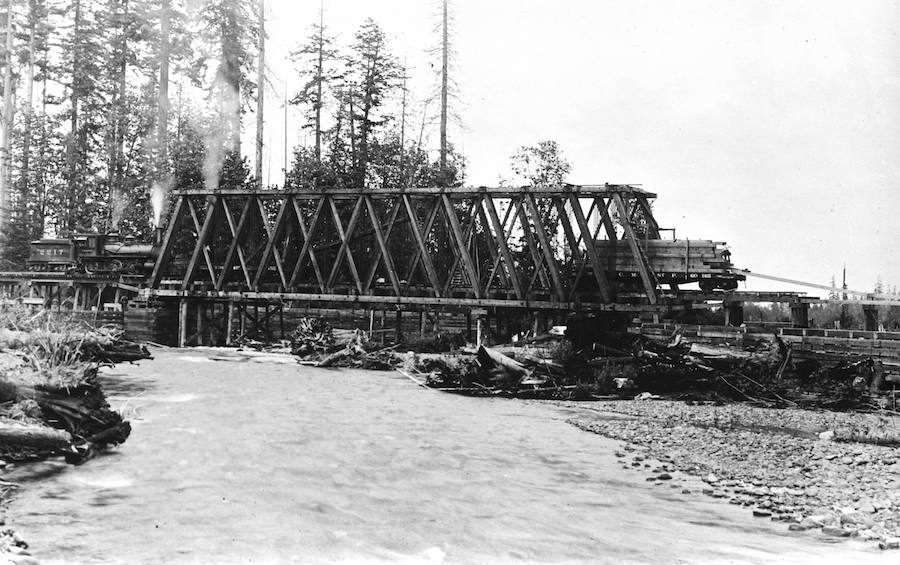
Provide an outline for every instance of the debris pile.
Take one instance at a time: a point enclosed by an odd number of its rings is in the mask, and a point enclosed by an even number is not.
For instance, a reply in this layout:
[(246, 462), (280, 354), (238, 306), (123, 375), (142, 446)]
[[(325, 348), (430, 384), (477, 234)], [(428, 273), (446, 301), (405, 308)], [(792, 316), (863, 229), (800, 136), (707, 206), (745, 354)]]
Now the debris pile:
[(775, 336), (743, 345), (689, 343), (678, 330), (662, 341), (625, 332), (605, 331), (591, 337), (595, 340), (577, 350), (559, 331), (493, 347), (465, 345), (461, 335), (445, 335), (381, 348), (360, 330), (334, 330), (321, 319), (303, 319), (292, 337), (291, 349), (301, 363), (326, 367), (350, 367), (374, 369), (397, 369), (419, 384), (443, 391), (476, 396), (496, 396), (530, 398), (600, 400), (618, 398), (676, 398), (684, 400), (743, 401), (760, 406), (777, 407), (796, 406), (847, 409), (878, 408), (868, 391), (880, 387), (878, 365), (868, 360), (823, 367), (793, 358), (791, 346)]
[(69, 463), (82, 463), (107, 447), (124, 442), (130, 434), (130, 424), (110, 408), (97, 382), (97, 371), (102, 365), (148, 358), (150, 354), (145, 347), (122, 339), (122, 331), (109, 327), (94, 328), (82, 323), (49, 318), (45, 312), (33, 313), (24, 309), (4, 309), (0, 314), (0, 457), (9, 460), (22, 460), (63, 454)]
[(334, 330), (323, 318), (301, 318), (296, 328), (290, 336), (291, 354), (302, 357), (309, 357), (314, 354), (324, 354), (335, 344)]
[(398, 346), (380, 347), (370, 340), (365, 332), (358, 330), (335, 330), (327, 322), (320, 318), (302, 318), (291, 336), (290, 349), (300, 363), (320, 367), (350, 367), (377, 370), (389, 370), (397, 361), (391, 350)]

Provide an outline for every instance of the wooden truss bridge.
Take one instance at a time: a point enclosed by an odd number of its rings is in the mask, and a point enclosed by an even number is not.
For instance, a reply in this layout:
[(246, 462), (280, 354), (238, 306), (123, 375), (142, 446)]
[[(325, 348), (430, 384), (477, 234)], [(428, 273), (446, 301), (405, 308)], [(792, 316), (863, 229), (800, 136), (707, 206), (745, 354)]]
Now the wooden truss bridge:
[[(495, 188), (447, 188), (296, 190), (190, 190), (177, 193), (147, 294), (154, 297), (224, 300), (269, 300), (343, 304), (480, 308), (515, 308), (550, 311), (593, 311), (614, 310), (664, 312), (679, 307), (661, 297), (657, 278), (645, 255), (646, 241), (661, 237), (650, 204), (655, 195), (632, 185), (565, 186), (553, 187)], [(616, 268), (598, 250), (598, 239), (621, 248), (635, 267), (631, 282), (611, 279)]]

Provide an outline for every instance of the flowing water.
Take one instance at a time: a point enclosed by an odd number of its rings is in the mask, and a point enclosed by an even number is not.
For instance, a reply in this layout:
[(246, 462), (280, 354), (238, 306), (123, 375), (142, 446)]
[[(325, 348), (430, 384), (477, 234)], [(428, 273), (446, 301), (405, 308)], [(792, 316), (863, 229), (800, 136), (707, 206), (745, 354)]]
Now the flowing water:
[[(11, 519), (43, 563), (412, 563), (602, 562), (611, 563), (842, 563), (884, 561), (889, 555), (857, 542), (830, 542), (814, 535), (789, 533), (783, 524), (752, 518), (748, 510), (645, 481), (645, 474), (622, 470), (613, 453), (620, 444), (566, 424), (573, 411), (537, 402), (467, 398), (423, 389), (396, 373), (299, 367), (290, 357), (196, 349), (154, 351), (155, 359), (106, 371), (104, 383), (112, 404), (133, 420), (132, 437), (115, 451), (77, 467), (51, 462), (18, 467), (8, 479), (23, 483), (22, 492), (11, 507)], [(697, 485), (677, 476), (680, 485)]]

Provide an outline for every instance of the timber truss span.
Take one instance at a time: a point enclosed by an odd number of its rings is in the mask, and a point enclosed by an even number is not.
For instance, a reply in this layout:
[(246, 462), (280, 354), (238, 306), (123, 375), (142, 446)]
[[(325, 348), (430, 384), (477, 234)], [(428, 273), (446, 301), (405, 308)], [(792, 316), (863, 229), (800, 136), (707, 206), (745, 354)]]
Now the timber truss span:
[[(523, 308), (534, 310), (661, 310), (655, 278), (640, 247), (641, 240), (659, 238), (659, 229), (649, 205), (655, 195), (631, 185), (565, 186), (553, 187), (497, 188), (410, 188), (402, 190), (194, 190), (177, 192), (158, 259), (150, 278), (148, 295), (163, 298), (201, 298), (225, 300), (285, 300), (372, 305)], [(617, 300), (617, 285), (595, 242), (602, 239), (612, 241), (633, 255), (637, 270), (632, 284), (635, 288)]]

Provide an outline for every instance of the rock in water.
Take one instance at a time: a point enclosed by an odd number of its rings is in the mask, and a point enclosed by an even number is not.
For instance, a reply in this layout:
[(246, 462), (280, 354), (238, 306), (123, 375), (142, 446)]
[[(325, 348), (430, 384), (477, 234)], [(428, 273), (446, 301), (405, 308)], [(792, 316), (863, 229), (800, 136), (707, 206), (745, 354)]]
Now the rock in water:
[(900, 538), (887, 538), (879, 543), (879, 548), (883, 550), (894, 549), (900, 549)]
[(822, 533), (828, 535), (840, 537), (847, 537), (850, 535), (850, 531), (840, 527), (836, 526), (826, 526), (822, 529)]

